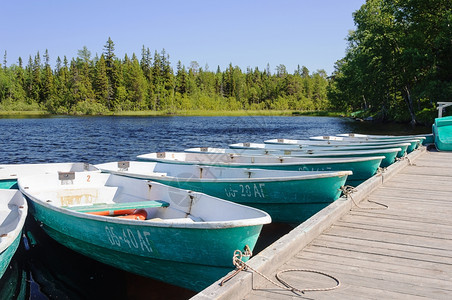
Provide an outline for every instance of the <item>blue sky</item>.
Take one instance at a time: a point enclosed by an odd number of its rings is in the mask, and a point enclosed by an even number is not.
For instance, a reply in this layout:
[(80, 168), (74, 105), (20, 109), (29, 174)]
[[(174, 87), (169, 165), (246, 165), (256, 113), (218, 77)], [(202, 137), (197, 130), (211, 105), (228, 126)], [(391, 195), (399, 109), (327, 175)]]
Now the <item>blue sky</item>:
[(27, 64), (29, 55), (34, 57), (38, 50), (42, 56), (47, 48), (53, 65), (58, 56), (77, 57), (77, 51), (86, 46), (93, 56), (101, 53), (109, 36), (115, 44), (115, 54), (120, 58), (134, 53), (140, 58), (142, 45), (154, 52), (164, 49), (169, 55), (174, 70), (179, 60), (187, 67), (191, 61), (197, 61), (203, 68), (207, 64), (210, 70), (215, 71), (219, 65), (222, 71), (231, 63), (245, 71), (247, 67), (265, 69), (268, 63), (273, 73), (277, 65), (283, 64), (291, 74), (298, 65), (306, 67), (312, 72), (323, 68), (330, 75), (333, 71), (335, 62), (344, 56), (347, 44), (345, 39), (349, 31), (354, 29), (353, 14), (366, 0), (276, 0), (272, 1), (236, 0), (219, 1), (209, 0), (169, 0), (85, 1), (45, 0), (33, 1), (14, 0), (1, 2), (0, 33), (0, 44), (1, 62), (6, 49), (8, 65), (17, 64), (19, 55)]

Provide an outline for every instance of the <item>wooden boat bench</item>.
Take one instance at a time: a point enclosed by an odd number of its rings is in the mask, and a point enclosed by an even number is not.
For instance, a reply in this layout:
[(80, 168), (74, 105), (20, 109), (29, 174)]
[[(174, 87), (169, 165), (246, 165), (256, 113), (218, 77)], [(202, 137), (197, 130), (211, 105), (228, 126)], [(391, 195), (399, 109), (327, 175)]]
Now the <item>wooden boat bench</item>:
[(85, 212), (83, 213), (91, 212), (95, 212), (111, 210), (115, 210), (138, 209), (146, 208), (161, 207), (169, 207), (169, 203), (161, 200), (153, 200), (149, 201), (126, 202), (118, 203), (106, 203), (86, 205), (82, 206), (78, 206), (64, 207), (65, 208), (79, 212)]

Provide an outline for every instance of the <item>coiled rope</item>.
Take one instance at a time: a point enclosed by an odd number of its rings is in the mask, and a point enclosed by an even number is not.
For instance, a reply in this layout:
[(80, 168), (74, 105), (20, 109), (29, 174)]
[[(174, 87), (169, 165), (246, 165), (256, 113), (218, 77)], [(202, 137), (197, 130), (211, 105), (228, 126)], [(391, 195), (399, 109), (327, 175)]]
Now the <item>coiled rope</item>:
[(358, 205), (355, 201), (352, 196), (352, 193), (359, 191), (354, 187), (349, 185), (344, 185), (346, 186), (342, 186), (340, 189), (346, 197), (351, 199), (355, 206), (360, 209), (367, 210), (379, 210), (388, 209), (389, 207), (388, 205), (374, 201), (367, 199), (367, 202), (373, 203), (382, 207), (363, 207)]
[[(322, 291), (327, 291), (335, 289), (340, 286), (340, 281), (333, 276), (323, 272), (315, 270), (303, 269), (288, 269), (277, 272), (275, 276), (280, 283), (276, 282), (260, 272), (251, 267), (243, 261), (243, 257), (250, 257), (252, 254), (250, 248), (246, 244), (244, 252), (237, 250), (234, 251), (233, 259), (233, 263), (236, 268), (236, 271), (230, 275), (226, 277), (221, 281), (220, 286), (223, 286), (225, 282), (229, 281), (232, 278), (237, 275), (240, 271), (249, 269), (262, 277), (274, 285), (282, 289), (286, 290), (291, 291), (296, 294), (298, 292), (304, 294), (305, 292)], [(281, 278), (281, 274), (289, 272), (307, 272), (319, 274), (328, 277), (332, 279), (336, 282), (336, 285), (331, 287), (321, 288), (300, 289), (296, 288), (291, 285), (286, 281)]]

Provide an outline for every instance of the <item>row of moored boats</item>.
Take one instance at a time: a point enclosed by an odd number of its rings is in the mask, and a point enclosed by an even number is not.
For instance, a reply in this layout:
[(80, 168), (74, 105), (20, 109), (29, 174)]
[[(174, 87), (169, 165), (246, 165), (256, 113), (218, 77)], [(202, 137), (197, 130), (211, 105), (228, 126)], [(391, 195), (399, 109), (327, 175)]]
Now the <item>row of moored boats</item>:
[(275, 139), (260, 143), (241, 143), (231, 145), (227, 148), (191, 148), (181, 152), (162, 152), (139, 155), (135, 161), (110, 162), (94, 165), (83, 163), (67, 163), (0, 165), (0, 271), (2, 276), (19, 244), (22, 229), (28, 211), (40, 223), (47, 234), (63, 245), (97, 260), (125, 270), (197, 291), (201, 290), (233, 269), (232, 257), (235, 250), (253, 250), (263, 226), (271, 221), (299, 224), (339, 198), (344, 185), (357, 186), (377, 173), (379, 168), (386, 168), (423, 144), (432, 142), (432, 135), (410, 136), (377, 136), (353, 134), (313, 137), (308, 140)]

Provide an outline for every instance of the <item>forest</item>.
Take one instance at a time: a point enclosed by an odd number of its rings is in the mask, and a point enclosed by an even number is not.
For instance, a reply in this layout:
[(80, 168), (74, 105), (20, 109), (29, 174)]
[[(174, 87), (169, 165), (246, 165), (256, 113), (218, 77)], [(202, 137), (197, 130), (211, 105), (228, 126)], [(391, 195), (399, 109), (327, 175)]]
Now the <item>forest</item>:
[(119, 58), (115, 55), (115, 43), (109, 37), (100, 54), (93, 56), (86, 46), (79, 50), (76, 58), (58, 57), (52, 67), (49, 53), (30, 55), (26, 64), (20, 56), (16, 62), (9, 64), (6, 50), (0, 70), (0, 111), (43, 111), (54, 114), (107, 114), (138, 111), (155, 112), (162, 114), (177, 114), (184, 111), (212, 111), (219, 114), (229, 111), (252, 110), (281, 111), (333, 111), (362, 118), (369, 117), (375, 120), (406, 122), (429, 125), (437, 113), (436, 106), (439, 101), (452, 101), (452, 0), (367, 0), (353, 15), (356, 30), (351, 30), (346, 38), (348, 42), (344, 57), (336, 61), (334, 73), (329, 77), (323, 69), (311, 73), (305, 66), (299, 66), (291, 75), (282, 63), (272, 70), (269, 65), (263, 70), (249, 67), (243, 70), (231, 63), (223, 71), (218, 65), (215, 71), (210, 71), (208, 65), (202, 67), (194, 60), (187, 67), (178, 61), (175, 67), (171, 64), (169, 54), (164, 50), (152, 52), (143, 45), (139, 58), (135, 53)]
[(101, 55), (92, 58), (91, 52), (86, 46), (79, 50), (76, 58), (70, 59), (57, 57), (55, 67), (51, 67), (49, 54), (47, 49), (42, 57), (39, 52), (34, 57), (30, 56), (25, 67), (23, 60), (19, 57), (17, 64), (7, 65), (7, 51), (5, 51), (3, 65), (0, 69), (0, 111), (14, 111), (43, 110), (53, 114), (104, 114), (128, 111), (157, 111), (166, 114), (176, 114), (180, 111), (195, 110), (213, 110), (218, 112), (236, 110), (324, 110), (328, 108), (327, 92), (328, 80), (325, 71), (320, 70), (311, 74), (307, 68), (298, 66), (294, 74), (289, 74), (284, 65), (279, 65), (273, 73), (269, 66), (264, 70), (248, 68), (245, 73), (238, 67), (231, 64), (223, 71), (218, 66), (216, 71), (210, 71), (208, 66), (200, 67), (196, 61), (192, 61), (188, 67), (178, 62), (175, 69), (171, 65), (168, 53), (164, 50), (152, 53), (150, 49), (143, 46), (140, 58), (134, 53), (121, 59), (115, 56), (115, 43), (109, 37)]
[(452, 101), (452, 0), (367, 0), (365, 4), (353, 14), (356, 30), (350, 32), (347, 38), (348, 46), (345, 57), (337, 62), (328, 89), (328, 98), (334, 109), (346, 111), (360, 111), (377, 119), (403, 121), (403, 122), (431, 124), (433, 119), (437, 115), (436, 102)]

